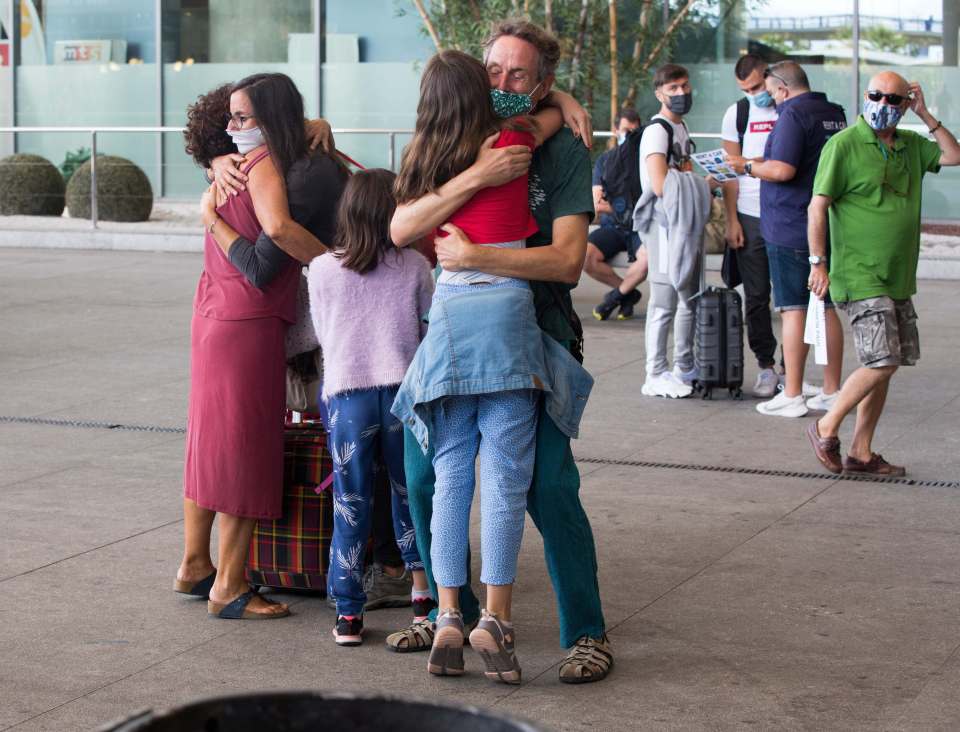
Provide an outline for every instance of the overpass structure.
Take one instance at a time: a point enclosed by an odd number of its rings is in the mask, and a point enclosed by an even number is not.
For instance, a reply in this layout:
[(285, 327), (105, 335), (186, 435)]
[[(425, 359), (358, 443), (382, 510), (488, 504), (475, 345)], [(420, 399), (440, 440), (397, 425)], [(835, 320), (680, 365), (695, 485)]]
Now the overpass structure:
[[(839, 30), (852, 28), (855, 22), (854, 14), (838, 14), (795, 17), (750, 17), (748, 23), (749, 31), (759, 33), (787, 33), (812, 40), (833, 38)], [(884, 28), (904, 36), (910, 41), (919, 42), (925, 45), (935, 45), (943, 39), (944, 21), (931, 18), (904, 18), (861, 14), (859, 18), (861, 32), (871, 28)]]

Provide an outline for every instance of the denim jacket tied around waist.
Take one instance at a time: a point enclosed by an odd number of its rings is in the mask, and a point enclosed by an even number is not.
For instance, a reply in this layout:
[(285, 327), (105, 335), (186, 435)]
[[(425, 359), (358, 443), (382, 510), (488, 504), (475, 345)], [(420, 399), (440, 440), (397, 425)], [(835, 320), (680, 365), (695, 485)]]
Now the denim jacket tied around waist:
[(525, 281), (508, 280), (494, 285), (438, 285), (431, 307), (427, 334), (417, 351), (392, 406), (392, 413), (412, 431), (424, 452), (428, 451), (434, 401), (447, 396), (485, 394), (518, 389), (537, 389), (544, 392), (546, 412), (565, 435), (576, 439), (581, 418), (593, 385), (593, 378), (566, 349), (539, 328), (531, 291)]

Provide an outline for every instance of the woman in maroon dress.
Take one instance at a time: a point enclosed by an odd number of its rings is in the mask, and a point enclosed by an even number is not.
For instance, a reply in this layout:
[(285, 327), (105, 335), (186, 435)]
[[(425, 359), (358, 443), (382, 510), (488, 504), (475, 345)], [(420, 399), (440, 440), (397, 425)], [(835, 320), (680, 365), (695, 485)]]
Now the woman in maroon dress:
[[(291, 218), (284, 179), (299, 161), (308, 159), (302, 99), (293, 82), (283, 74), (259, 74), (240, 81), (229, 90), (229, 118), (221, 123), (244, 159), (245, 189), (216, 206), (214, 186), (204, 194), (202, 207), (205, 228), (204, 267), (197, 289), (191, 331), (191, 376), (184, 478), (185, 549), (174, 590), (208, 599), (208, 612), (224, 619), (263, 619), (289, 615), (287, 605), (269, 601), (251, 591), (243, 573), (251, 536), (257, 519), (275, 519), (281, 515), (285, 394), (284, 339), (288, 325), (295, 321), (300, 265), (327, 250), (318, 238)], [(220, 514), (218, 529), (218, 569), (214, 569), (209, 550), (213, 518)], [(225, 151), (221, 137), (207, 156), (192, 153), (206, 162)], [(342, 175), (332, 159), (328, 178)], [(191, 111), (191, 123), (203, 116), (195, 106)], [(204, 124), (196, 123), (197, 135)]]

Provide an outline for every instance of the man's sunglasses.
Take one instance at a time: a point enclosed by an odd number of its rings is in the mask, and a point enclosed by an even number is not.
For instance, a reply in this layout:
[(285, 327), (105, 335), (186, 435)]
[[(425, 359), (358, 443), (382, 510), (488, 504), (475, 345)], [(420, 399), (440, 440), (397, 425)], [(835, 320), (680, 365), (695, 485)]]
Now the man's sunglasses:
[(867, 95), (868, 99), (874, 102), (879, 102), (885, 98), (890, 105), (897, 106), (901, 105), (904, 101), (908, 101), (911, 97), (893, 93), (886, 93), (876, 90), (868, 90)]
[(765, 79), (771, 77), (779, 81), (785, 86), (789, 87), (789, 84), (780, 76), (775, 73), (769, 68), (764, 70), (763, 77)]

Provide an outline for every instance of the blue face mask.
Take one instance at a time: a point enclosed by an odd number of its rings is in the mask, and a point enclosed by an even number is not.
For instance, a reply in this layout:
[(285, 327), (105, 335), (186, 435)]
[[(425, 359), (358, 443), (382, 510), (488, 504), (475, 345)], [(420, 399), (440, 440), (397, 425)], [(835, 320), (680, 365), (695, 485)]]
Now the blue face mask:
[(540, 85), (539, 83), (529, 94), (519, 93), (497, 89), (490, 89), (491, 102), (494, 112), (498, 117), (506, 119), (515, 116), (528, 114), (534, 106), (532, 95)]
[(881, 102), (875, 102), (866, 98), (863, 103), (863, 116), (868, 125), (873, 129), (878, 131), (895, 127), (899, 122), (903, 115), (903, 111), (898, 107), (888, 105)]
[(753, 106), (760, 108), (768, 108), (774, 104), (774, 99), (767, 90), (764, 90), (759, 93), (754, 95), (747, 94), (747, 96)]

